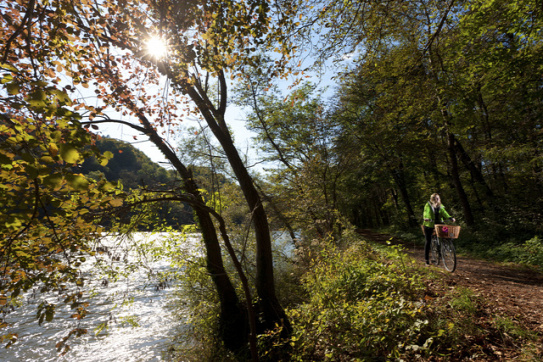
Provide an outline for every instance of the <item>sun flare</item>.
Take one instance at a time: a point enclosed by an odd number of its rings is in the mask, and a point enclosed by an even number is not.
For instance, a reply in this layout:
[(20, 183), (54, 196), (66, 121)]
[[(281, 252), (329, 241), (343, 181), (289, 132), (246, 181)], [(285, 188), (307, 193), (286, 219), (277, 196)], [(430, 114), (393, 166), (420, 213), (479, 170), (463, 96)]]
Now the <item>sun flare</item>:
[(152, 56), (153, 58), (158, 59), (164, 58), (167, 54), (168, 50), (167, 45), (164, 39), (158, 36), (152, 36), (152, 37), (148, 39), (146, 43), (146, 47), (148, 54)]

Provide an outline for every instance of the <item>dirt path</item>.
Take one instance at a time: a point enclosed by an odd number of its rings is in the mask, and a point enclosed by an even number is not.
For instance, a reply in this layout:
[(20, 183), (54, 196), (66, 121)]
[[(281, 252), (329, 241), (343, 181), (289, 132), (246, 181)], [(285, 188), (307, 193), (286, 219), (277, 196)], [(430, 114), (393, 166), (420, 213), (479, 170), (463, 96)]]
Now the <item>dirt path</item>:
[[(442, 268), (440, 269), (446, 276), (447, 284), (451, 286), (463, 286), (474, 291), (485, 299), (491, 311), (501, 315), (505, 314), (518, 321), (523, 325), (532, 330), (543, 334), (543, 275), (521, 267), (500, 264), (459, 256), (457, 260), (457, 270), (453, 273), (449, 273)], [(404, 242), (396, 238), (392, 238), (392, 244), (402, 244), (411, 256), (420, 262), (424, 263), (424, 246)], [(367, 230), (359, 230), (360, 234), (369, 240), (380, 242), (391, 240), (391, 236), (377, 233)]]

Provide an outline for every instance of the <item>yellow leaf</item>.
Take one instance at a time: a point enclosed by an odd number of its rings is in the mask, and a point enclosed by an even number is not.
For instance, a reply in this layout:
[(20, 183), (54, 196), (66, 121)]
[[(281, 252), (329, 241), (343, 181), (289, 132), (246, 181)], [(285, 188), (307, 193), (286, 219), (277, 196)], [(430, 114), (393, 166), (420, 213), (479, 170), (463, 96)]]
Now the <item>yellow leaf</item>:
[(84, 176), (78, 175), (66, 175), (66, 179), (68, 183), (73, 189), (78, 190), (84, 190), (88, 189), (90, 183), (89, 182)]
[(58, 173), (54, 173), (44, 178), (43, 183), (44, 181), (44, 184), (52, 187), (55, 188), (59, 187), (63, 179), (62, 175)]
[(111, 206), (115, 207), (119, 207), (122, 206), (123, 202), (123, 200), (121, 199), (114, 199), (109, 202)]
[(60, 148), (60, 154), (63, 160), (67, 163), (76, 163), (78, 160), (80, 155), (78, 150), (74, 147), (72, 145), (66, 144), (62, 144)]

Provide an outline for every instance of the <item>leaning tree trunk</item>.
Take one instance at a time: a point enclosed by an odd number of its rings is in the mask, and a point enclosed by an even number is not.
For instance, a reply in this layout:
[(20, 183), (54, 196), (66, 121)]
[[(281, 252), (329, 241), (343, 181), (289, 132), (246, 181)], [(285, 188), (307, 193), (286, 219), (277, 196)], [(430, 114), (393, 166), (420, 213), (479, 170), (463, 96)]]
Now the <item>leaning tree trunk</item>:
[(186, 92), (196, 104), (211, 130), (221, 145), (238, 181), (252, 215), (256, 239), (256, 290), (259, 298), (258, 305), (262, 314), (261, 327), (265, 330), (274, 329), (276, 325), (283, 327), (283, 336), (291, 333), (291, 326), (285, 313), (277, 298), (275, 290), (271, 236), (267, 216), (260, 196), (236, 148), (224, 119), (226, 108), (227, 90), (226, 81), (223, 73), (219, 71), (220, 96), (219, 107), (215, 108), (212, 102), (208, 99), (205, 91), (196, 80), (193, 85), (184, 87)]
[(445, 132), (447, 140), (447, 149), (449, 153), (450, 161), (450, 169), (452, 181), (463, 209), (464, 220), (467, 225), (470, 226), (474, 225), (474, 219), (470, 203), (461, 181), (457, 157), (456, 138), (450, 130), (450, 125), (449, 114), (442, 104), (440, 99), (438, 96), (438, 103), (441, 108), (441, 113), (444, 119), (445, 128)]
[(458, 139), (453, 134), (453, 141), (456, 152), (458, 156), (464, 165), (470, 172), (474, 180), (478, 182), (483, 188), (486, 195), (490, 198), (494, 197), (493, 191), (490, 188), (486, 182), (482, 173), (477, 167)]
[(259, 306), (264, 317), (262, 328), (267, 329), (273, 329), (277, 325), (285, 327), (286, 331), (290, 332), (290, 325), (285, 313), (276, 296), (275, 289), (271, 238), (267, 216), (260, 196), (252, 180), (237, 151), (229, 134), (223, 132), (215, 134), (224, 149), (230, 164), (236, 176), (252, 215), (256, 239), (256, 288), (259, 299)]
[[(210, 214), (202, 208), (194, 208), (198, 223), (200, 227), (206, 252), (206, 268), (215, 286), (220, 302), (219, 334), (226, 348), (238, 354), (246, 354), (248, 346), (248, 322), (246, 309), (241, 305), (235, 289), (224, 267), (218, 236)], [(136, 112), (149, 138), (159, 149), (179, 173), (183, 180), (185, 191), (203, 204), (205, 204), (192, 174), (179, 159), (175, 154), (163, 141), (146, 117), (140, 112)]]
[(457, 154), (456, 139), (450, 128), (451, 124), (451, 117), (446, 107), (446, 102), (442, 100), (439, 84), (440, 84), (439, 73), (437, 64), (443, 64), (439, 61), (435, 62), (434, 56), (440, 59), (438, 53), (434, 54), (432, 47), (430, 42), (427, 49), (429, 53), (429, 59), (431, 72), (434, 79), (435, 95), (438, 106), (444, 122), (447, 141), (447, 149), (449, 153), (451, 165), (451, 177), (459, 199), (461, 203), (466, 224), (470, 226), (474, 225), (474, 219), (470, 204), (466, 193), (462, 185), (459, 173)]

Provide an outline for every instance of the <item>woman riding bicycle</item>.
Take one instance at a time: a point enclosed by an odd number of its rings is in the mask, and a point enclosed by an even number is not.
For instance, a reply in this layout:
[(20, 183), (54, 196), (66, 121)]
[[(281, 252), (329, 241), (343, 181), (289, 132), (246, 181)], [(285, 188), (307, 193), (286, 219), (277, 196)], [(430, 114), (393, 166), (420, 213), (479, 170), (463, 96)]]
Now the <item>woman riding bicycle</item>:
[(449, 219), (455, 222), (455, 219), (449, 215), (445, 208), (441, 203), (440, 197), (436, 192), (430, 196), (430, 201), (425, 205), (423, 215), (424, 222), (423, 224), (424, 228), (425, 240), (425, 257), (426, 265), (429, 265), (429, 257), (432, 234), (433, 234), (435, 224), (442, 224), (444, 219)]

